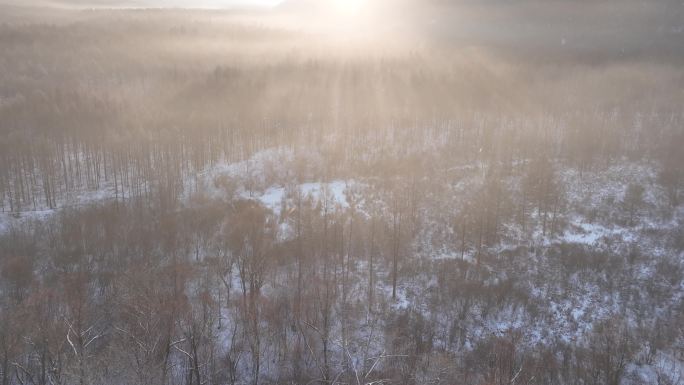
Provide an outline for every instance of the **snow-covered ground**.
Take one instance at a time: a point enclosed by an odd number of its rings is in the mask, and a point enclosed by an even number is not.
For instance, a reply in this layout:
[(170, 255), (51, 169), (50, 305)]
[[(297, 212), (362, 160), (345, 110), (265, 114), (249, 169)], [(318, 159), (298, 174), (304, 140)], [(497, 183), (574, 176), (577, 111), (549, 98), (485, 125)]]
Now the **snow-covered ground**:
[(659, 351), (651, 362), (639, 363), (630, 363), (626, 369), (627, 374), (625, 383), (630, 384), (666, 384), (679, 385), (684, 383), (684, 361), (675, 357), (674, 352), (665, 352)]
[[(315, 201), (322, 200), (326, 195), (334, 206), (338, 206), (344, 208), (350, 206), (345, 195), (345, 191), (349, 186), (354, 184), (354, 181), (335, 180), (331, 182), (312, 182), (301, 184), (296, 187), (300, 190), (304, 197), (311, 198)], [(251, 197), (257, 199), (266, 207), (277, 213), (281, 211), (283, 200), (286, 195), (286, 188), (282, 187), (271, 187), (261, 194)], [(243, 198), (251, 198), (248, 194), (243, 191)]]
[[(458, 245), (444, 240), (457, 234), (451, 223), (461, 204), (472, 196), (473, 187), (483, 182), (479, 167), (453, 168), (465, 173), (441, 192), (428, 191), (424, 197), (431, 209), (422, 208), (419, 214), (423, 226), (411, 251), (402, 256), (402, 266), (408, 262), (424, 264), (418, 270), (402, 276), (397, 288), (397, 299), (391, 300), (390, 274), (380, 261), (375, 268), (376, 304), (392, 316), (414, 311), (427, 318), (434, 318), (443, 330), (437, 330), (435, 339), (446, 347), (450, 342), (445, 339), (456, 321), (454, 314), (433, 313), (432, 292), (441, 264), (457, 265), (465, 278), (451, 277), (468, 283), (471, 274), (482, 274), (473, 280), (480, 290), (497, 291), (506, 280), (512, 278), (505, 305), (480, 303), (476, 292), (457, 325), (467, 332), (460, 341), (464, 349), (472, 349), (477, 342), (492, 336), (503, 336), (512, 331), (521, 332), (521, 344), (531, 346), (558, 341), (569, 344), (581, 344), (597, 323), (618, 317), (635, 324), (637, 308), (653, 294), (645, 291), (646, 284), (664, 280), (655, 265), (661, 260), (680, 260), (664, 242), (661, 234), (668, 234), (684, 226), (684, 207), (669, 209), (665, 194), (656, 181), (656, 171), (653, 165), (624, 162), (601, 170), (581, 173), (572, 169), (559, 171), (558, 176), (563, 188), (565, 205), (557, 234), (542, 236), (539, 228), (524, 233), (515, 219), (501, 225), (501, 241), (489, 247), (490, 258), (480, 265), (471, 247), (462, 255)], [(284, 206), (293, 207), (293, 192), (298, 191), (314, 202), (327, 198), (336, 210), (349, 209), (348, 193), (371, 188), (370, 181), (334, 177), (324, 180), (305, 167), (295, 176), (297, 160), (292, 150), (281, 148), (258, 152), (245, 161), (219, 163), (200, 172), (186, 182), (183, 201), (189, 203), (196, 194), (218, 200), (247, 199), (258, 201), (277, 215), (281, 215)], [(613, 282), (629, 295), (606, 290), (609, 272), (605, 265), (584, 266), (585, 260), (574, 262), (575, 253), (596, 256), (587, 251), (620, 253), (635, 244), (648, 258), (636, 261), (633, 266), (618, 266), (629, 280)], [(682, 379), (683, 363), (669, 352), (659, 351), (652, 363), (630, 363), (627, 372), (634, 383), (658, 383), (660, 378)], [(8, 231), (12, 225), (34, 220), (45, 220), (62, 208), (108, 201), (115, 195), (110, 188), (76, 193), (58, 209), (23, 212), (16, 218), (6, 213), (0, 215), (0, 233)], [(644, 199), (632, 224), (625, 222), (623, 202), (626, 189), (632, 182), (644, 186)], [(364, 298), (368, 268), (366, 260), (358, 259), (355, 266), (356, 279), (349, 291)], [(684, 286), (661, 289), (666, 298), (659, 306), (671, 308), (684, 299)], [(223, 346), (229, 346), (233, 334), (227, 317), (219, 334)], [(287, 239), (291, 231), (283, 220), (280, 239)], [(529, 227), (534, 228), (539, 219), (532, 210)], [(518, 180), (506, 180), (508, 188), (515, 191)], [(513, 297), (517, 291), (524, 299)], [(531, 235), (532, 244), (524, 240)], [(663, 308), (649, 309), (655, 313)], [(563, 262), (579, 266), (564, 266)], [(237, 288), (237, 277), (232, 277)]]
[(95, 189), (91, 190), (84, 188), (79, 189), (69, 193), (65, 198), (59, 201), (57, 207), (51, 209), (44, 205), (44, 201), (37, 205), (35, 209), (28, 208), (17, 213), (3, 212), (0, 213), (0, 234), (6, 233), (12, 226), (16, 226), (33, 221), (43, 221), (48, 219), (61, 210), (81, 207), (85, 207), (89, 205), (101, 203), (115, 199), (116, 195), (113, 186), (105, 186), (99, 189)]

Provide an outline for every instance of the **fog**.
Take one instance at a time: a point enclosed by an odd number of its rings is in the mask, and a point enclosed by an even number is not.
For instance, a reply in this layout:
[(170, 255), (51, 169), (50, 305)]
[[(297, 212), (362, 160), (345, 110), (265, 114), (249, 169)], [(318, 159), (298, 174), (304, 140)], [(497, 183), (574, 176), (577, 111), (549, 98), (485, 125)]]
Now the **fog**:
[(683, 376), (684, 302), (684, 1), (395, 0), (173, 1), (0, 0), (0, 383), (4, 385), (81, 385), (406, 384), (681, 385)]

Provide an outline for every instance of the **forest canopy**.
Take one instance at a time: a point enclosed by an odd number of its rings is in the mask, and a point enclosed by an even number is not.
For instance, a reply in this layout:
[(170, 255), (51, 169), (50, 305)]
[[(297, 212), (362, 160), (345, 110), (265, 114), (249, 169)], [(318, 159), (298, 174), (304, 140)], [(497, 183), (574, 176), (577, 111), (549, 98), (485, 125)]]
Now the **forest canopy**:
[(0, 0), (0, 380), (2, 385), (141, 384), (147, 385), (302, 384), (580, 384), (584, 385), (681, 384), (684, 379), (684, 150), (684, 5), (679, 1), (536, 1), (358, 0), (354, 2), (289, 0), (268, 7), (170, 8), (152, 2)]

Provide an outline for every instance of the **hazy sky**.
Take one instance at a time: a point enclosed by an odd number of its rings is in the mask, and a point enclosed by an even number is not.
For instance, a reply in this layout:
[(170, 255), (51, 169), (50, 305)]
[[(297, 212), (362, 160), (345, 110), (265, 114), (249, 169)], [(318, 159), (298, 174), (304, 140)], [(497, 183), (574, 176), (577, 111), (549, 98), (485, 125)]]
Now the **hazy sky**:
[(258, 6), (273, 6), (280, 2), (280, 0), (140, 0), (139, 2), (143, 3), (147, 6), (172, 7), (178, 6), (185, 7), (219, 8), (227, 8), (235, 6), (243, 6), (247, 5)]
[(74, 7), (176, 7), (199, 8), (225, 8), (251, 6), (267, 7), (276, 5), (283, 0), (0, 0), (0, 4), (27, 5), (48, 5)]

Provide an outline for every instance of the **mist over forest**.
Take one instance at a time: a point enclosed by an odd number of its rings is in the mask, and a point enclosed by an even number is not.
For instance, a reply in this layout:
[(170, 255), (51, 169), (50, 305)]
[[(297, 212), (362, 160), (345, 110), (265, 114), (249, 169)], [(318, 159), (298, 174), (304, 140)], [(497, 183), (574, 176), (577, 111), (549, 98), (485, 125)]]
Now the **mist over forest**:
[(333, 0), (238, 1), (0, 0), (0, 385), (239, 385), (243, 384), (418, 385), (684, 385), (684, 5), (683, 1)]

